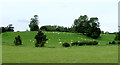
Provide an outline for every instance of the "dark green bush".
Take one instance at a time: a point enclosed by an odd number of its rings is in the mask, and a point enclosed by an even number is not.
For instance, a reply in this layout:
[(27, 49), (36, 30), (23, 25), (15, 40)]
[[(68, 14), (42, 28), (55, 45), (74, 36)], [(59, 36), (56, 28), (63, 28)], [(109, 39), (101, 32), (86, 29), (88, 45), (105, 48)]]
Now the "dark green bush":
[(120, 44), (120, 42), (117, 43)]
[(108, 43), (110, 44), (116, 44), (116, 42), (114, 41), (110, 42)]
[(20, 36), (18, 35), (19, 36), (15, 37), (14, 44), (17, 45), (22, 45), (22, 41)]
[(98, 45), (98, 42), (97, 41), (93, 41), (93, 45)]
[(46, 35), (44, 35), (40, 30), (35, 37), (36, 40), (35, 47), (44, 47), (45, 42), (49, 39), (46, 39)]
[(89, 45), (93, 45), (93, 42), (87, 42), (84, 44)]
[(68, 43), (63, 43), (62, 46), (65, 47), (70, 47), (70, 44)]
[(120, 40), (120, 32), (116, 33), (116, 36), (114, 40)]
[(81, 46), (86, 44), (82, 42), (79, 42), (78, 46)]
[(80, 44), (77, 42), (73, 42), (71, 45), (71, 46), (78, 45)]
[(109, 44), (112, 44), (112, 42), (109, 42)]
[(112, 41), (112, 44), (116, 44), (116, 42), (114, 41)]
[(80, 46), (85, 45), (98, 45), (98, 42), (96, 41), (86, 41), (82, 42), (74, 42), (70, 45), (72, 46), (76, 45)]

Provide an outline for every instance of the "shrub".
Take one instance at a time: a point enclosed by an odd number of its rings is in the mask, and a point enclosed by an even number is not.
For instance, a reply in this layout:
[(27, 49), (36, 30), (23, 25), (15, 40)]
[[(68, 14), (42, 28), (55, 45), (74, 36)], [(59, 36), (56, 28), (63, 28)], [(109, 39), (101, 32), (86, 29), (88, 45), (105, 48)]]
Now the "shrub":
[(63, 47), (70, 47), (70, 44), (68, 43), (63, 43), (63, 45), (62, 43)]
[(79, 42), (78, 46), (81, 46), (86, 44), (82, 42)]
[(91, 42), (87, 42), (84, 44), (89, 45), (93, 45), (93, 43)]
[(96, 41), (87, 41), (89, 42), (84, 42), (85, 45), (97, 45), (99, 43)]
[(22, 45), (22, 41), (20, 36), (18, 35), (19, 36), (15, 37), (14, 44), (17, 45)]
[(120, 42), (117, 43), (120, 44)]
[(46, 35), (44, 35), (40, 30), (35, 37), (36, 40), (35, 47), (44, 47), (45, 42), (49, 39), (46, 39)]
[(95, 39), (96, 39), (100, 36), (101, 32), (100, 28), (96, 28), (94, 32), (92, 32), (91, 37)]
[(108, 43), (110, 44), (116, 44), (116, 42), (114, 41), (110, 42)]
[(112, 44), (112, 42), (109, 42), (109, 44)]
[(116, 42), (114, 41), (112, 41), (112, 44), (116, 44)]
[(120, 40), (120, 32), (116, 33), (116, 36), (114, 40)]
[(93, 41), (93, 45), (98, 45), (98, 42), (97, 41)]
[(86, 41), (82, 42), (74, 42), (70, 45), (72, 46), (76, 45), (80, 46), (85, 45), (98, 45), (98, 42), (96, 41)]
[(77, 42), (73, 42), (71, 45), (71, 46), (78, 45), (80, 44)]

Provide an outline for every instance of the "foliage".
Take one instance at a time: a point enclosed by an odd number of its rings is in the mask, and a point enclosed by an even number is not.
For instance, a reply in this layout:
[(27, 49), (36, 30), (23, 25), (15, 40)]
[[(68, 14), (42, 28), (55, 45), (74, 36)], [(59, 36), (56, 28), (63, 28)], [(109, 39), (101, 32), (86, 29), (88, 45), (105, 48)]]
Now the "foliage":
[(43, 26), (39, 29), (41, 30), (46, 31), (56, 31), (56, 26), (46, 25), (47, 26)]
[(55, 26), (47, 25), (46, 26), (42, 26), (40, 29), (40, 30), (45, 31), (54, 31), (65, 32), (69, 32), (68, 28), (66, 27), (54, 25)]
[(74, 42), (70, 44), (72, 45), (70, 46), (79, 45), (79, 43), (78, 42)]
[(31, 18), (31, 20), (29, 26), (30, 27), (30, 31), (38, 31), (39, 30), (38, 21), (38, 15), (34, 15), (34, 18)]
[(115, 39), (113, 40), (120, 40), (120, 33), (119, 31), (116, 35)]
[(96, 41), (85, 41), (81, 42), (74, 42), (70, 45), (72, 46), (77, 45), (77, 46), (88, 45), (98, 45), (98, 42)]
[(45, 34), (41, 32), (43, 31), (39, 31), (35, 37), (36, 40), (35, 47), (44, 47), (45, 42), (49, 39), (46, 39), (46, 35), (43, 35)]
[(120, 44), (120, 42), (117, 43)]
[(98, 19), (97, 17), (93, 17), (89, 19), (91, 20), (88, 20), (88, 16), (86, 15), (82, 16), (78, 17), (80, 18), (74, 20), (74, 23), (75, 31), (77, 31), (78, 33), (82, 33), (84, 36), (85, 32), (87, 36), (90, 37), (94, 38), (95, 39), (99, 37), (101, 32), (100, 28), (99, 27), (100, 22), (99, 24)]
[(62, 43), (63, 47), (70, 47), (70, 44), (68, 43), (63, 43), (63, 45)]
[(13, 32), (14, 31), (14, 27), (12, 27), (12, 24), (10, 24), (6, 27), (0, 27), (0, 31), (3, 32)]
[(22, 41), (20, 36), (18, 35), (19, 36), (15, 37), (14, 44), (17, 45), (22, 45)]
[(118, 44), (114, 41), (110, 42), (108, 43), (110, 44)]
[(106, 31), (105, 34), (109, 34), (111, 32)]

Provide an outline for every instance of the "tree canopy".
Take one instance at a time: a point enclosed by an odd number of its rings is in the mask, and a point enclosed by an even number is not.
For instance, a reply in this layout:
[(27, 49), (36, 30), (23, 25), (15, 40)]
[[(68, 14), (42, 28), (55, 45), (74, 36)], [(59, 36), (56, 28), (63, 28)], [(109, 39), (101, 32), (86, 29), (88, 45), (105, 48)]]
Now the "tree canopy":
[(29, 26), (30, 27), (30, 31), (38, 31), (39, 30), (38, 21), (38, 15), (34, 15), (34, 18), (31, 18), (31, 20)]
[(100, 36), (101, 31), (99, 27), (100, 25), (99, 26), (100, 22), (99, 24), (98, 19), (97, 17), (91, 17), (90, 20), (89, 20), (87, 15), (83, 15), (85, 16), (80, 16), (79, 18), (74, 20), (75, 31), (79, 33), (82, 33), (84, 35), (85, 33), (88, 37), (97, 38)]

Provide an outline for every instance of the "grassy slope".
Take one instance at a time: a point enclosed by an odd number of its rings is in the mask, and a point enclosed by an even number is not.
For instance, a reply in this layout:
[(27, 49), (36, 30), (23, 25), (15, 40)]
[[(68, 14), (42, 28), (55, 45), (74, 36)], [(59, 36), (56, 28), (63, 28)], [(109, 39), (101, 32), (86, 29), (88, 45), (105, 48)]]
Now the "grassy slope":
[[(70, 40), (77, 41), (84, 41), (84, 39), (89, 40), (95, 40), (93, 39), (89, 38), (85, 36), (75, 33), (70, 33), (54, 32), (43, 32), (47, 35), (48, 41), (48, 43), (46, 43), (46, 47), (44, 48), (37, 48), (34, 46), (35, 42), (34, 36), (38, 33), (34, 31), (35, 32), (7, 32), (2, 34), (3, 36), (2, 35), (3, 54), (3, 63), (40, 63), (38, 62), (47, 63), (54, 63), (52, 62), (59, 63), (70, 63), (68, 62), (77, 63), (75, 62), (82, 63), (114, 63), (112, 62), (117, 63), (118, 61), (118, 47), (116, 46), (107, 46), (106, 44), (114, 39), (115, 35), (111, 34), (105, 34), (107, 35), (102, 34), (101, 37), (101, 38), (96, 39), (99, 43), (99, 45), (95, 46), (82, 46), (80, 47), (76, 46), (67, 48), (63, 48), (59, 42), (67, 42), (69, 43), (72, 41)], [(22, 39), (23, 43), (23, 45), (21, 46), (14, 46), (13, 41), (14, 41), (14, 37), (18, 35), (20, 35)], [(59, 40), (60, 38), (60, 41)]]

